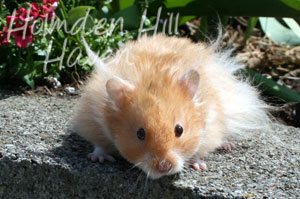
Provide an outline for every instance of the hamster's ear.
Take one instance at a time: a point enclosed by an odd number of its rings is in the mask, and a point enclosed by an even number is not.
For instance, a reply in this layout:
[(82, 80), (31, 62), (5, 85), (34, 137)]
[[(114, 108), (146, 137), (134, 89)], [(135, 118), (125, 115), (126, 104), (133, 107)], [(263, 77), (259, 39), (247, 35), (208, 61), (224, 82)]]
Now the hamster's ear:
[(129, 83), (126, 81), (120, 78), (115, 77), (107, 81), (106, 85), (106, 89), (109, 96), (112, 101), (114, 101), (115, 105), (119, 108), (123, 108), (122, 107), (126, 99), (126, 95), (127, 96), (134, 90), (134, 86)]
[(198, 71), (194, 70), (195, 69), (191, 69), (187, 71), (180, 77), (179, 81), (179, 85), (183, 88), (182, 89), (187, 92), (190, 98), (193, 98), (198, 88), (200, 79), (200, 75), (199, 75)]

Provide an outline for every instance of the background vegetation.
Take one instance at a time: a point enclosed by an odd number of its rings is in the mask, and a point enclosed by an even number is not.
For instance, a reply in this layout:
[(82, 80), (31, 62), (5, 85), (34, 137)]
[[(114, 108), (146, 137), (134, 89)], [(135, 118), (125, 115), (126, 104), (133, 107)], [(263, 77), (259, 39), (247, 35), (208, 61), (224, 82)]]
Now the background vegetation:
[[(110, 21), (119, 17), (124, 17), (124, 30), (121, 34), (122, 27), (118, 23), (114, 28), (111, 23), (107, 23), (98, 29), (98, 34), (89, 34), (84, 36), (95, 51), (106, 52), (113, 52), (127, 40), (137, 38), (138, 30), (142, 19), (144, 28), (152, 27), (156, 24), (158, 8), (162, 6), (160, 25), (170, 19), (170, 13), (180, 13), (179, 23), (172, 22), (172, 27), (177, 25), (183, 28), (185, 23), (200, 17), (200, 26), (194, 35), (194, 40), (205, 40), (206, 36), (215, 37), (217, 32), (216, 25), (220, 20), (224, 28), (232, 16), (248, 16), (248, 24), (244, 38), (245, 43), (258, 23), (269, 37), (281, 45), (300, 45), (300, 29), (298, 24), (293, 18), (300, 17), (300, 0), (294, 0), (192, 0), (109, 0), (105, 1), (95, 0), (90, 1), (86, 0), (45, 0), (41, 1), (19, 0), (0, 0), (0, 56), (0, 82), (7, 84), (24, 82), (32, 88), (37, 84), (43, 84), (46, 78), (53, 77), (59, 80), (64, 84), (78, 81), (93, 69), (83, 51), (82, 56), (78, 56), (80, 51), (72, 52), (77, 46), (84, 50), (80, 36), (85, 31), (89, 31), (104, 18)], [(300, 101), (300, 96), (289, 89), (248, 69), (244, 73), (253, 78), (255, 83), (261, 86), (263, 90), (279, 97), (287, 101)], [(34, 24), (34, 31), (43, 26), (39, 34), (32, 34), (29, 29), (29, 35), (26, 34), (26, 41), (19, 38), (21, 31), (12, 33), (11, 41), (6, 41), (4, 37), (9, 26), (9, 16), (13, 15), (16, 8), (18, 21), (12, 23), (14, 27), (21, 27), (25, 25), (26, 17), (24, 10), (30, 9), (28, 16), (29, 26)], [(51, 26), (51, 20), (43, 15), (55, 13), (53, 17), (60, 22), (67, 21), (66, 26), (69, 30), (79, 18), (86, 15), (87, 10), (91, 10), (84, 30), (78, 25), (74, 31), (78, 30), (76, 34), (68, 34), (63, 28), (49, 33)], [(49, 59), (61, 57), (64, 49), (64, 58), (62, 62), (56, 61), (47, 65), (47, 71), (45, 71), (44, 61), (50, 46), (52, 46)], [(262, 17), (274, 17), (272, 23)], [(147, 17), (141, 18), (146, 8), (147, 10)], [(39, 14), (33, 14), (35, 4)], [(69, 68), (67, 62), (76, 64)], [(270, 36), (280, 32), (276, 37)], [(159, 31), (163, 30), (161, 25)]]

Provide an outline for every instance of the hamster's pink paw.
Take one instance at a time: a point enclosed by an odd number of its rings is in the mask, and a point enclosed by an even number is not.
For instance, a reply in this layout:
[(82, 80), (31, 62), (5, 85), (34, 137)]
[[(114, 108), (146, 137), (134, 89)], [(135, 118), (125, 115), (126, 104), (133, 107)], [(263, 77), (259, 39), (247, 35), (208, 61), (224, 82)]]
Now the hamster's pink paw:
[(101, 148), (97, 147), (96, 146), (93, 152), (88, 154), (88, 158), (93, 162), (95, 162), (100, 161), (98, 162), (103, 163), (105, 159), (106, 160), (107, 160), (111, 162), (115, 162), (115, 158), (112, 156), (105, 153)]
[(229, 142), (225, 142), (225, 143), (221, 145), (218, 149), (220, 150), (224, 150), (229, 151), (235, 148), (235, 145), (233, 143)]
[(191, 167), (195, 170), (200, 170), (198, 169), (205, 170), (207, 169), (207, 166), (205, 162), (201, 160), (198, 161), (193, 163), (192, 162)]

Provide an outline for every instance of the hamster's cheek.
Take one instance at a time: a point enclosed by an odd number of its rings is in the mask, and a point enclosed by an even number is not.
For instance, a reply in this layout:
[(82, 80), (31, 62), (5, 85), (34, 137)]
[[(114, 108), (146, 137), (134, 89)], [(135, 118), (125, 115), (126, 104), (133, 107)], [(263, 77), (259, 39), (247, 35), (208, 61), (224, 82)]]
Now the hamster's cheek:
[(193, 156), (193, 155), (198, 149), (200, 138), (198, 137), (192, 137), (194, 138), (189, 138), (180, 140), (175, 144), (176, 148), (174, 149), (181, 158), (182, 156), (182, 159), (188, 159)]
[(144, 159), (146, 151), (145, 153), (145, 151), (142, 147), (126, 146), (127, 147), (122, 147), (120, 148), (120, 152), (124, 158), (128, 160), (130, 162), (134, 164), (135, 164), (140, 161), (138, 160)]

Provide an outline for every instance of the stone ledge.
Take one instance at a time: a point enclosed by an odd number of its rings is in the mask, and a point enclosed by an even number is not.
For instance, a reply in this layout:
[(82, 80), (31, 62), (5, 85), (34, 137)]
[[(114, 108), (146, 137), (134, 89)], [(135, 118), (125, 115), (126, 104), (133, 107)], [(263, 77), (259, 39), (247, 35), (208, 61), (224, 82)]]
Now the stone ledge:
[(91, 145), (76, 135), (67, 131), (67, 123), (72, 113), (72, 108), (76, 99), (72, 98), (60, 98), (35, 95), (28, 96), (0, 90), (0, 198), (6, 199), (17, 198), (157, 198), (246, 198), (300, 198), (300, 144), (299, 140), (300, 130), (282, 126), (275, 126), (272, 135), (255, 132), (247, 138), (236, 142), (237, 148), (229, 152), (216, 151), (207, 157), (208, 171), (195, 171), (189, 169), (177, 175), (165, 177), (155, 181), (147, 180), (142, 172), (137, 169), (131, 169), (132, 165), (120, 158), (116, 163), (95, 164), (88, 161), (85, 155), (92, 150)]

